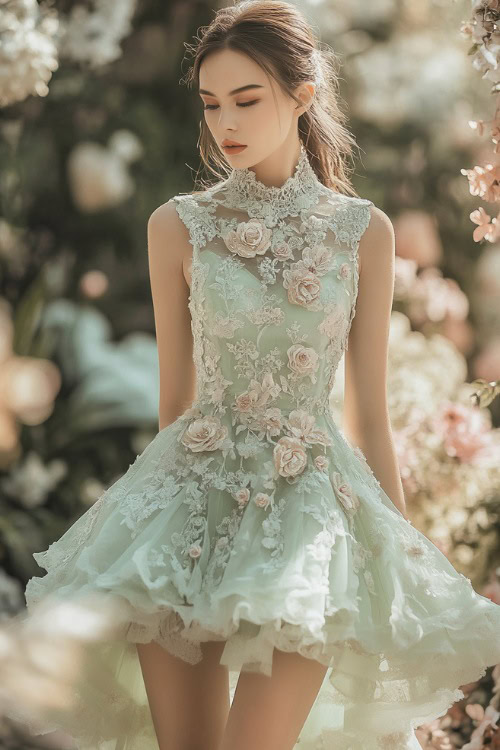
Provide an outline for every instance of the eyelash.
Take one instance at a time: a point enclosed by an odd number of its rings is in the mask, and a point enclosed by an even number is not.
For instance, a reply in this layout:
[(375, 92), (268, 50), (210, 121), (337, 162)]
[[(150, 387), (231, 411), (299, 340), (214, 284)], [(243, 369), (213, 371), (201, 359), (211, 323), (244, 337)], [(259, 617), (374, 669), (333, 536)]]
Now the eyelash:
[[(247, 107), (256, 104), (260, 100), (254, 100), (249, 102), (243, 103), (238, 103), (237, 106), (243, 107)], [(217, 108), (217, 105), (205, 105), (203, 109), (206, 110), (213, 110)]]

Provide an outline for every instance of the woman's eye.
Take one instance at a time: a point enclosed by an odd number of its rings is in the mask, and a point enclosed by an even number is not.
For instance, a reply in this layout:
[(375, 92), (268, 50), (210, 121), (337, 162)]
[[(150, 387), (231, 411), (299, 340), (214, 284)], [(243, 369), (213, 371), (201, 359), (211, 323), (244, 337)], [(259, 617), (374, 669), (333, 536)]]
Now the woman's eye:
[[(243, 107), (247, 107), (257, 103), (260, 100), (253, 100), (253, 101), (242, 103), (238, 103), (237, 106)], [(219, 105), (205, 105), (203, 110), (212, 110), (216, 109)]]

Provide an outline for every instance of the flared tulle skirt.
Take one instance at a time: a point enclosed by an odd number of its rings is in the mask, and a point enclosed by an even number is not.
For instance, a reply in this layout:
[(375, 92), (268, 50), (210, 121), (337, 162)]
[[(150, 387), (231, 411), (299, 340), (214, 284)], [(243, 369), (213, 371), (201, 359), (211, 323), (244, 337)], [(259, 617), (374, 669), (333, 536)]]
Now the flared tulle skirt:
[[(47, 712), (46, 720), (31, 723), (21, 709), (15, 718), (28, 722), (37, 734), (61, 728), (75, 738), (77, 748), (97, 750), (156, 750), (157, 743), (135, 644), (153, 640), (191, 665), (201, 659), (201, 641), (225, 640), (220, 662), (229, 668), (232, 700), (239, 671), (248, 670), (271, 675), (273, 650), (294, 651), (328, 666), (320, 691), (297, 740), (297, 750), (419, 750), (413, 729), (440, 716), (463, 695), (459, 687), (480, 678), (489, 666), (500, 662), (500, 607), (474, 591), (470, 581), (456, 570), (442, 552), (406, 520), (382, 490), (359, 450), (354, 450), (332, 420), (325, 418), (333, 444), (326, 450), (330, 462), (358, 500), (355, 509), (341, 503), (327, 472), (314, 483), (294, 485), (269, 509), (250, 502), (243, 512), (234, 511), (235, 500), (215, 485), (194, 506), (189, 476), (172, 491), (172, 478), (162, 470), (163, 460), (177, 449), (185, 420), (181, 417), (158, 433), (124, 475), (57, 541), (33, 556), (48, 574), (29, 580), (26, 592), (28, 611), (54, 599), (67, 601), (94, 595), (116, 604), (121, 616), (111, 636), (86, 644), (82, 667), (73, 685), (74, 709)], [(182, 537), (188, 524), (199, 531), (202, 544), (189, 547), (188, 567)]]

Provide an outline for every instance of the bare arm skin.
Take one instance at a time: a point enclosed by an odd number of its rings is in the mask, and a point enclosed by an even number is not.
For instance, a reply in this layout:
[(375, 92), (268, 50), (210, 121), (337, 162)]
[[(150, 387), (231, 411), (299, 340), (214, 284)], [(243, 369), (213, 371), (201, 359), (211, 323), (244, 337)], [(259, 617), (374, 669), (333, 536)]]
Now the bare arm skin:
[(388, 343), (394, 284), (395, 235), (393, 226), (387, 215), (376, 206), (371, 206), (371, 221), (359, 244), (359, 259), (360, 277), (356, 310), (349, 336), (349, 344), (345, 356), (345, 376), (343, 426), (344, 433), (351, 443), (360, 447), (381, 486), (396, 507), (408, 518), (391, 428), (387, 399), (387, 369)]
[(160, 388), (159, 407), (159, 430), (172, 422), (190, 406), (195, 397), (196, 384), (190, 311), (188, 307), (189, 287), (184, 271), (192, 256), (192, 246), (189, 242), (188, 231), (178, 216), (173, 203), (165, 203), (157, 208), (149, 218), (147, 230), (148, 236), (148, 253), (150, 282), (152, 295), (159, 362)]

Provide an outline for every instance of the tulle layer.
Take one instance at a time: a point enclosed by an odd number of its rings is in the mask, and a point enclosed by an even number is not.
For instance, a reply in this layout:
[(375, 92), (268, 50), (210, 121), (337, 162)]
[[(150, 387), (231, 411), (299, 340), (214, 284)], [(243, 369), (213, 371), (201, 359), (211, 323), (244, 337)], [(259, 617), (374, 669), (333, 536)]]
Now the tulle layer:
[[(192, 665), (200, 661), (202, 641), (226, 641), (220, 660), (230, 671), (232, 700), (239, 671), (255, 671), (272, 677), (273, 649), (297, 652), (327, 666), (326, 676), (297, 742), (297, 750), (340, 750), (419, 749), (413, 729), (444, 714), (463, 694), (460, 687), (483, 676), (487, 667), (500, 662), (500, 607), (475, 592), (470, 583), (427, 538), (406, 521), (384, 493), (360, 454), (356, 455), (333, 423), (329, 427), (334, 442), (328, 456), (360, 501), (355, 514), (342, 506), (328, 481), (316, 489), (299, 492), (290, 484), (288, 500), (271, 533), (262, 529), (263, 508), (248, 506), (237, 528), (224, 537), (229, 554), (212, 543), (221, 537), (221, 522), (228, 517), (230, 500), (214, 487), (206, 499), (203, 550), (188, 574), (171, 552), (171, 541), (186, 525), (186, 484), (166, 503), (150, 475), (165, 455), (176, 449), (183, 418), (161, 431), (121, 479), (49, 549), (34, 556), (48, 575), (30, 580), (26, 590), (28, 610), (52, 596), (62, 599), (98, 595), (119, 605), (120, 621), (111, 639), (85, 645), (84, 669), (74, 687), (75, 709), (47, 716), (46, 725), (31, 725), (36, 732), (62, 728), (75, 738), (79, 747), (100, 750), (151, 750), (157, 746), (135, 644), (155, 640), (168, 651)], [(156, 509), (138, 522), (131, 539), (127, 500), (149, 486)], [(280, 550), (272, 565), (269, 550)]]

